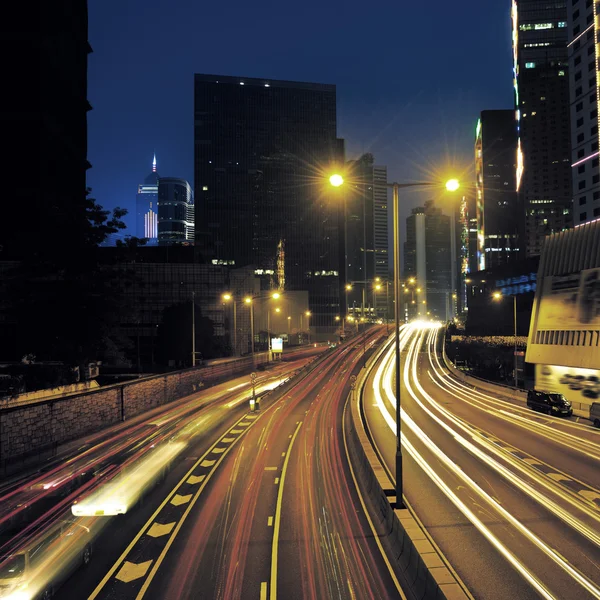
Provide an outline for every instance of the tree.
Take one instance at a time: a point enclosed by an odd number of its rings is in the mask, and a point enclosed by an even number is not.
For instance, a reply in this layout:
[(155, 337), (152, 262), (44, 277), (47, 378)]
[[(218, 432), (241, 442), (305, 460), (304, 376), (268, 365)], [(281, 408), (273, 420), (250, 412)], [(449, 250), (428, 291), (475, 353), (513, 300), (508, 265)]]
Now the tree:
[[(170, 361), (175, 361), (176, 366), (190, 366), (192, 362), (192, 307), (190, 302), (173, 305), (163, 310), (162, 322), (158, 330), (158, 348), (159, 362), (167, 366)], [(214, 336), (214, 323), (207, 317), (203, 316), (200, 307), (195, 303), (195, 314), (196, 352), (201, 353), (203, 358), (213, 358), (222, 356), (229, 353), (226, 344)]]
[(8, 313), (14, 323), (16, 333), (10, 358), (14, 360), (31, 353), (38, 360), (62, 362), (69, 366), (83, 367), (88, 361), (97, 359), (107, 347), (114, 345), (119, 317), (123, 310), (123, 304), (116, 287), (110, 286), (115, 274), (109, 269), (101, 268), (97, 248), (109, 235), (125, 228), (122, 218), (128, 213), (125, 209), (115, 208), (112, 212), (105, 210), (91, 197), (89, 188), (83, 205), (68, 218), (69, 230), (59, 229), (54, 232), (56, 240), (49, 240), (48, 235), (32, 242), (32, 248), (25, 252), (17, 266), (7, 274)]

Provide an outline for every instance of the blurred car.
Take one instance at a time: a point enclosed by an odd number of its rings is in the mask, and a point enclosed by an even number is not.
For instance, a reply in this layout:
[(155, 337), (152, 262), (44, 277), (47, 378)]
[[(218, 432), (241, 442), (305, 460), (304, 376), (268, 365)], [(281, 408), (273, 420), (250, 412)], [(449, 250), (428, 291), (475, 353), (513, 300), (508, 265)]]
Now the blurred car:
[(566, 374), (561, 377), (560, 382), (562, 385), (566, 385), (572, 390), (576, 391), (583, 390), (585, 385), (585, 377), (582, 375), (578, 375)]
[(562, 416), (571, 416), (573, 411), (571, 404), (562, 394), (541, 392), (536, 390), (529, 390), (527, 396), (527, 406), (534, 410), (543, 412), (549, 415)]
[(90, 529), (72, 520), (59, 520), (28, 536), (12, 551), (0, 557), (0, 597), (12, 600), (47, 600), (52, 597), (58, 588), (81, 566), (86, 566), (92, 559), (92, 547)]
[(600, 378), (597, 376), (591, 375), (593, 376), (588, 376), (584, 382), (583, 390), (582, 394), (586, 397), (596, 399), (600, 396)]
[(600, 428), (600, 403), (595, 402), (591, 404), (590, 411), (590, 418), (593, 422), (594, 426)]

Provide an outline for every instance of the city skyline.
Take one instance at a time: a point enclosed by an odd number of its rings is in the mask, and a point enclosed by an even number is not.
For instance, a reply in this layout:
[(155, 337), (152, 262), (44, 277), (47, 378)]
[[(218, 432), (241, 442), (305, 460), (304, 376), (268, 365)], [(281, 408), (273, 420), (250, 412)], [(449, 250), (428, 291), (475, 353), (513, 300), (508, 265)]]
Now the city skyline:
[[(419, 39), (416, 31), (400, 37), (385, 28), (386, 35), (371, 33), (366, 36), (371, 49), (352, 47), (349, 36), (359, 25), (354, 18), (341, 15), (342, 26), (332, 28), (327, 39), (320, 35), (324, 26), (317, 22), (304, 24), (315, 32), (315, 42), (309, 55), (293, 41), (298, 29), (293, 29), (284, 36), (277, 32), (277, 16), (264, 25), (282, 45), (282, 57), (270, 51), (271, 44), (252, 42), (253, 51), (247, 55), (235, 49), (249, 43), (240, 15), (227, 16), (228, 26), (240, 31), (240, 39), (207, 61), (196, 57), (203, 56), (217, 32), (209, 32), (199, 42), (180, 43), (186, 37), (178, 35), (178, 43), (169, 45), (170, 35), (147, 39), (144, 25), (164, 16), (172, 19), (151, 2), (124, 12), (113, 2), (90, 6), (90, 42), (95, 52), (90, 55), (89, 96), (93, 109), (89, 115), (89, 158), (92, 165), (87, 181), (101, 204), (108, 208), (119, 205), (130, 209), (125, 220), (132, 235), (134, 205), (128, 191), (138, 185), (139, 172), (146, 172), (147, 156), (155, 148), (161, 159), (161, 170), (193, 181), (193, 72), (210, 72), (336, 84), (338, 91), (338, 135), (346, 140), (346, 160), (356, 159), (365, 152), (373, 152), (377, 164), (388, 164), (389, 180), (429, 179), (438, 165), (454, 161), (471, 166), (473, 135), (477, 114), (484, 108), (511, 108), (512, 102), (510, 34), (510, 5), (483, 8), (473, 0), (464, 4), (460, 11), (438, 2), (439, 19), (431, 23), (443, 44), (450, 46), (442, 61), (434, 49), (419, 48), (429, 75), (425, 78), (415, 64), (399, 69), (396, 58), (399, 52), (410, 52)], [(412, 207), (422, 204), (431, 195), (413, 191), (405, 194), (400, 216), (408, 216)], [(402, 17), (416, 22), (429, 16), (424, 7), (403, 8)], [(138, 95), (151, 79), (162, 78), (165, 84), (151, 95)], [(486, 43), (489, 51), (485, 59), (472, 55), (472, 46)], [(468, 28), (473, 37), (456, 36), (446, 22), (456, 28)], [(470, 56), (477, 77), (463, 66), (466, 54)], [(180, 15), (193, 16), (197, 9), (183, 5)], [(333, 44), (341, 48), (323, 62), (317, 54), (328, 55)], [(361, 86), (357, 86), (356, 72), (361, 72)], [(179, 89), (176, 95), (160, 90)], [(212, 6), (209, 13), (221, 10)]]

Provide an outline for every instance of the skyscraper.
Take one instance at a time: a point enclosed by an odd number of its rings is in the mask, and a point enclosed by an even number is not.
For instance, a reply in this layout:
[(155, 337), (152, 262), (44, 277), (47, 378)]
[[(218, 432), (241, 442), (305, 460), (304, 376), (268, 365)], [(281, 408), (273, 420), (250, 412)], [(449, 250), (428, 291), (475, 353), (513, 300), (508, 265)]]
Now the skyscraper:
[(571, 151), (573, 190), (573, 216), (574, 224), (580, 224), (600, 217), (600, 182), (598, 136), (598, 92), (597, 37), (599, 33), (597, 24), (600, 13), (600, 4), (596, 1), (575, 0), (567, 3), (568, 12), (569, 58), (569, 76), (571, 107)]
[(158, 241), (159, 245), (189, 244), (194, 245), (194, 202), (192, 189), (187, 180), (167, 177), (158, 179)]
[(516, 187), (517, 129), (513, 110), (489, 110), (482, 112), (476, 128), (475, 156), (476, 166), (477, 266), (477, 270), (487, 269), (519, 259), (519, 241), (518, 234), (520, 210)]
[(442, 214), (442, 210), (435, 206), (434, 200), (426, 201), (424, 207), (415, 208), (406, 220), (406, 241), (404, 245), (404, 280), (414, 277), (416, 281), (415, 289), (411, 288), (411, 296), (408, 302), (408, 318), (428, 318), (445, 321), (453, 317), (451, 246), (451, 232), (450, 217)]
[(512, 12), (513, 30), (513, 63), (518, 142), (516, 180), (517, 189), (521, 195), (526, 215), (523, 234), (527, 256), (539, 255), (544, 236), (570, 226), (572, 222), (572, 188), (570, 148), (569, 85), (567, 46), (567, 0), (555, 0), (545, 3), (535, 0), (513, 0)]
[[(339, 296), (342, 244), (343, 203), (326, 183), (334, 164), (339, 166), (343, 161), (343, 142), (337, 139), (336, 86), (319, 84), (225, 76), (196, 74), (194, 85), (194, 179), (196, 210), (196, 244), (206, 259), (233, 261), (237, 267), (253, 264), (263, 279), (263, 286), (280, 287), (278, 279), (283, 267), (286, 290), (309, 290), (311, 326), (333, 326), (335, 316), (340, 313)], [(283, 265), (276, 265), (281, 240), (285, 248)]]
[(81, 221), (86, 195), (86, 172), (90, 165), (87, 160), (87, 112), (92, 109), (87, 99), (87, 77), (88, 55), (92, 50), (88, 41), (88, 10), (86, 1), (56, 0), (52, 2), (14, 3), (4, 6), (0, 37), (5, 53), (13, 50), (19, 55), (4, 61), (2, 79), (6, 91), (0, 97), (0, 123), (3, 145), (7, 150), (3, 159), (3, 198), (0, 222), (0, 259), (6, 260), (45, 255), (51, 249), (54, 255), (69, 256), (73, 250), (74, 240), (81, 232)]
[(389, 191), (387, 185), (387, 166), (375, 166), (373, 168), (374, 242), (375, 276), (385, 279), (389, 279), (389, 251), (388, 228), (388, 195)]
[[(362, 308), (364, 301), (365, 311), (374, 305), (372, 293), (375, 277), (385, 280), (389, 278), (388, 261), (388, 247), (387, 166), (374, 166), (374, 156), (368, 152), (356, 160), (348, 162), (346, 168), (346, 187), (344, 188), (346, 221), (346, 280), (354, 285), (346, 295), (349, 306)], [(384, 304), (380, 302), (380, 307), (383, 312)]]
[(138, 186), (138, 190), (136, 198), (136, 234), (138, 238), (148, 238), (147, 245), (156, 245), (158, 242), (158, 189), (159, 175), (157, 171), (156, 156), (154, 154), (152, 166), (152, 172), (145, 178), (144, 183)]

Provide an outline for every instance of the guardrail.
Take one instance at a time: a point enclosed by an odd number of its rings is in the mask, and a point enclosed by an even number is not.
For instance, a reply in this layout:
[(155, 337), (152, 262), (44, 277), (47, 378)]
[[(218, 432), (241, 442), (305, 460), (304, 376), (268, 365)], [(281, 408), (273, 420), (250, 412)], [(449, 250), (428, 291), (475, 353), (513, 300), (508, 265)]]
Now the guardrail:
[[(474, 388), (483, 390), (492, 393), (497, 398), (498, 394), (519, 402), (526, 406), (527, 400), (527, 390), (523, 390), (510, 386), (491, 382), (465, 373), (456, 367), (448, 357), (445, 350), (445, 344), (442, 342), (442, 353), (444, 365), (452, 375), (464, 383)], [(569, 399), (572, 405), (574, 415), (584, 418), (589, 419), (591, 403), (576, 402)]]
[(378, 457), (365, 430), (358, 405), (369, 368), (385, 350), (385, 343), (380, 351), (371, 356), (361, 373), (357, 391), (351, 391), (344, 412), (344, 435), (351, 465), (357, 472), (358, 493), (364, 498), (378, 536), (387, 551), (387, 555), (403, 578), (403, 591), (415, 600), (463, 600), (472, 599), (465, 586), (456, 576), (432, 542), (428, 534), (408, 509), (395, 509), (394, 487)]

